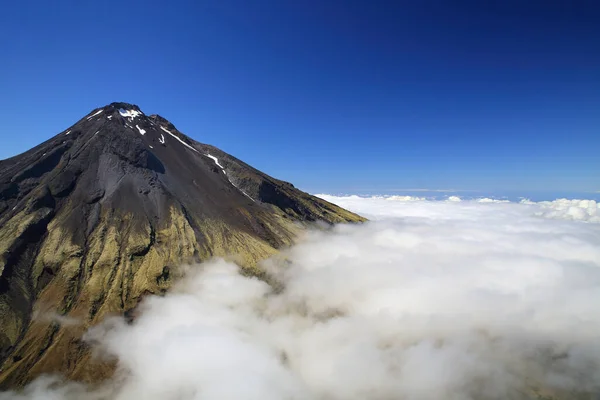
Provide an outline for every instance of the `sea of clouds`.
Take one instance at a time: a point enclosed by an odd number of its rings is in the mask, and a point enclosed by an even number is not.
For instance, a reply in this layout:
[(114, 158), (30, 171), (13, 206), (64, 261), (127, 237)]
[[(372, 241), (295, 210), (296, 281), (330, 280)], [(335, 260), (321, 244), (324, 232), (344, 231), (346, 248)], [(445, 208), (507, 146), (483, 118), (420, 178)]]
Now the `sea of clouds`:
[(119, 358), (119, 370), (112, 380), (93, 390), (76, 383), (61, 383), (57, 377), (40, 378), (20, 393), (0, 393), (0, 399), (52, 399), (281, 400), (285, 399), (338, 400), (526, 399), (547, 396), (570, 399), (579, 394), (600, 393), (600, 213), (596, 202), (581, 200), (513, 203), (491, 199), (430, 201), (414, 197), (340, 197), (318, 196), (368, 217), (372, 221), (359, 225), (344, 225), (307, 234), (300, 243), (264, 263), (273, 284), (240, 275), (236, 266), (219, 259), (189, 268), (185, 277), (164, 297), (146, 297), (133, 324), (118, 318), (109, 320), (87, 334), (99, 351)]

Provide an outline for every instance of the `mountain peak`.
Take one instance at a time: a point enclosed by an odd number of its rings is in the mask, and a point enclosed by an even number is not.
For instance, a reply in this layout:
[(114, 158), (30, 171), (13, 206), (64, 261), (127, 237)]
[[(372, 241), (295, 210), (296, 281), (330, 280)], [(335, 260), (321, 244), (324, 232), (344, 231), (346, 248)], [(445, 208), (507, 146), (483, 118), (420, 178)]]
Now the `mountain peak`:
[(135, 110), (141, 112), (141, 110), (139, 106), (134, 104), (123, 102), (113, 102), (108, 105), (102, 108), (105, 109), (114, 109)]
[[(135, 308), (145, 294), (164, 292), (171, 283), (170, 271), (182, 263), (205, 260), (213, 256), (234, 256), (251, 273), (261, 273), (255, 267), (257, 261), (292, 243), (300, 228), (311, 221), (338, 222), (363, 221), (360, 217), (261, 172), (217, 148), (191, 140), (160, 115), (147, 116), (135, 104), (116, 102), (94, 110), (66, 130), (26, 152), (2, 162), (0, 171), (0, 309), (3, 323), (0, 327), (0, 386), (9, 387), (19, 386), (42, 373), (63, 373), (72, 378), (106, 376), (111, 367), (95, 365), (87, 347), (82, 347), (81, 328), (93, 325), (106, 316), (127, 312)], [(82, 326), (32, 323), (33, 310), (47, 309), (62, 318), (81, 321)]]
[(167, 140), (176, 139), (171, 143), (177, 146), (177, 142), (190, 150), (198, 152), (193, 146), (193, 141), (185, 135), (177, 130), (171, 122), (157, 114), (147, 116), (138, 105), (124, 102), (114, 102), (102, 107), (96, 108), (65, 132), (66, 136), (72, 132), (77, 136), (83, 132), (91, 132), (99, 138), (110, 138), (116, 135), (131, 139), (138, 136), (150, 149), (154, 149), (158, 145), (167, 147)]
[[(138, 105), (125, 102), (113, 102), (105, 106), (94, 109), (83, 119), (86, 121), (102, 120), (104, 119), (124, 122), (124, 126), (131, 128), (134, 122), (138, 127), (147, 123), (163, 128), (161, 133), (170, 133), (177, 130), (175, 126), (167, 119), (157, 114), (153, 114), (148, 116), (144, 113)], [(145, 129), (143, 127), (140, 132)], [(186, 136), (180, 133), (181, 136)]]

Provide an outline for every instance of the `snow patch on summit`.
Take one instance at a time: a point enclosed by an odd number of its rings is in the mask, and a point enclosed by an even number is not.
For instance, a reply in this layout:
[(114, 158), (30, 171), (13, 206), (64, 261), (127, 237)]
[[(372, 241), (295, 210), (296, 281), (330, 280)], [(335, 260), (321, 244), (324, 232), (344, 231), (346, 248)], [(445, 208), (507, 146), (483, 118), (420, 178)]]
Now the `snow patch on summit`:
[(130, 118), (132, 119), (137, 117), (143, 114), (141, 111), (133, 110), (118, 109), (121, 116)]
[(136, 128), (137, 128), (141, 135), (144, 135), (146, 132), (147, 131), (141, 128), (136, 124)]
[(207, 154), (203, 154), (207, 157), (212, 159), (218, 167), (220, 167), (222, 171), (232, 185), (247, 197), (254, 202), (256, 202), (255, 200), (240, 188), (235, 184), (227, 174), (227, 173), (225, 169), (220, 163), (217, 157), (214, 156), (208, 153)]
[(102, 108), (101, 110), (100, 110), (95, 113), (91, 115), (87, 118), (89, 120), (95, 116), (96, 116), (103, 112)]
[(93, 118), (93, 117), (98, 115), (104, 111), (102, 109), (93, 114), (88, 117), (87, 118), (88, 121)]
[(206, 156), (212, 159), (214, 159), (213, 160), (217, 166), (219, 166), (223, 171), (225, 174), (224, 168), (219, 162), (218, 158), (209, 154), (206, 154)]
[[(164, 131), (176, 139), (185, 146), (194, 151), (198, 153), (200, 152), (185, 142), (177, 136), (162, 126), (159, 127)], [(160, 142), (163, 143), (165, 142)]]
[[(229, 182), (237, 189), (243, 194), (247, 197), (254, 202), (256, 202), (255, 200), (240, 188), (234, 183), (233, 183), (229, 177), (228, 178)], [(225, 172), (224, 170), (223, 172)]]

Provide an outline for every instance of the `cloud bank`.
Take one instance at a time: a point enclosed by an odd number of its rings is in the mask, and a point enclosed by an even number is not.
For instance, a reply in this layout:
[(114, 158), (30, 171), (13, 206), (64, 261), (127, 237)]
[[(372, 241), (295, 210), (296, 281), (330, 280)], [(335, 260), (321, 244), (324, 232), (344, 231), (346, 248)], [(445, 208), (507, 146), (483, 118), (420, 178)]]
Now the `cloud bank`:
[[(441, 217), (450, 212), (468, 212), (477, 217), (485, 217), (488, 213), (505, 212), (514, 212), (530, 218), (532, 215), (545, 218), (600, 223), (600, 203), (593, 200), (565, 199), (559, 199), (552, 201), (535, 202), (525, 199), (518, 203), (498, 199), (484, 198), (465, 200), (458, 196), (448, 196), (445, 201), (431, 200), (424, 197), (410, 196), (384, 196), (360, 197), (355, 195), (347, 196), (333, 196), (325, 194), (318, 194), (317, 196), (351, 210), (375, 218), (424, 215), (431, 213), (430, 217)], [(478, 208), (479, 203), (506, 203), (505, 208)], [(459, 208), (446, 203), (462, 203)], [(418, 207), (413, 204), (400, 204), (399, 203), (409, 203), (419, 202)]]
[(21, 393), (0, 393), (0, 399), (142, 399), (215, 400), (232, 399), (289, 400), (496, 399), (571, 398), (600, 391), (600, 229), (596, 203), (571, 201), (507, 203), (493, 200), (463, 201), (459, 198), (436, 202), (415, 198), (387, 197), (364, 198), (320, 196), (371, 218), (371, 222), (357, 226), (338, 226), (328, 231), (311, 232), (302, 242), (263, 264), (275, 284), (241, 276), (236, 266), (219, 259), (191, 267), (186, 277), (165, 297), (148, 297), (141, 305), (139, 315), (131, 325), (114, 318), (88, 332), (88, 337), (101, 351), (119, 358), (119, 370), (114, 379), (93, 390), (74, 383), (61, 383), (51, 376), (37, 380)]

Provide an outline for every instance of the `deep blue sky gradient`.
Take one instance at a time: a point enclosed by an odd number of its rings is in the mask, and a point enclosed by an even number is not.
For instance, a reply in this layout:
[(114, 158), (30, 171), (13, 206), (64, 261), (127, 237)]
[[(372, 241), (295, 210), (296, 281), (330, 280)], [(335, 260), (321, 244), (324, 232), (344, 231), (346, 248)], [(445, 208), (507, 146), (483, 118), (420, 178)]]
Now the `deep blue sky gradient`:
[(490, 190), (598, 191), (600, 185), (600, 3), (596, 1), (382, 1), (330, 0), (282, 1), (278, 0), (152, 1), (109, 2), (25, 0), (5, 3), (0, 17), (0, 109), (2, 114), (0, 159), (13, 156), (60, 132), (94, 108), (117, 100), (138, 104), (146, 114), (160, 113), (193, 139), (219, 147), (262, 170), (312, 192), (396, 192), (409, 188)]

